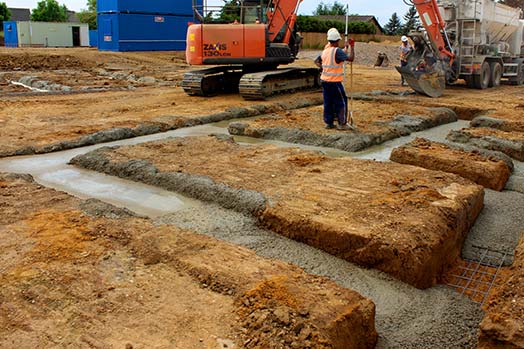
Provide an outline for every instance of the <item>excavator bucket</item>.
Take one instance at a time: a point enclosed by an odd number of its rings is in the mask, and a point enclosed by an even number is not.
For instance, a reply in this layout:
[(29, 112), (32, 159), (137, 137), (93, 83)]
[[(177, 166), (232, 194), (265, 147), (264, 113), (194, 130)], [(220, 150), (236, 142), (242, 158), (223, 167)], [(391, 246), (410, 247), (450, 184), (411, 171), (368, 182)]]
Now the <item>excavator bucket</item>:
[(401, 75), (402, 75), (409, 86), (419, 93), (435, 98), (442, 96), (446, 85), (446, 73), (439, 61), (431, 66), (415, 67), (409, 64), (403, 67), (395, 67)]

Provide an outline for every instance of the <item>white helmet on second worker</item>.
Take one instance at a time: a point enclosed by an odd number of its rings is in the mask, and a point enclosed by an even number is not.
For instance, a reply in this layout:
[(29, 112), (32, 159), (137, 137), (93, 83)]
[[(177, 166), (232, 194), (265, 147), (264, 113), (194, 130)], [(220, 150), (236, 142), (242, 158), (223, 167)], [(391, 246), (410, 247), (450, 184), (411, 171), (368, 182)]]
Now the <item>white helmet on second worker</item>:
[(404, 35), (404, 36), (401, 37), (401, 41), (404, 42), (408, 42), (408, 37)]
[(330, 41), (336, 41), (341, 40), (341, 36), (339, 32), (336, 28), (332, 28), (328, 30), (327, 35), (327, 40)]

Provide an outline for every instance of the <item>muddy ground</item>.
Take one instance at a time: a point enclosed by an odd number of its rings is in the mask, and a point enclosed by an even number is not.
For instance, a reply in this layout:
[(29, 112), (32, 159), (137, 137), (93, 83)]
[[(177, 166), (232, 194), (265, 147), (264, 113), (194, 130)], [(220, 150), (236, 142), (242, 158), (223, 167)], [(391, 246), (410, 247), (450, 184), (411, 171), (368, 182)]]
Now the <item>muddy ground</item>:
[[(313, 115), (301, 130), (316, 129), (322, 124), (320, 91), (304, 92), (290, 96), (279, 96), (263, 102), (247, 102), (235, 95), (212, 98), (187, 97), (179, 87), (180, 79), (187, 68), (180, 54), (166, 53), (102, 53), (89, 49), (69, 50), (37, 49), (7, 50), (1, 49), (0, 58), (0, 157), (55, 151), (217, 121), (269, 114), (289, 116)], [(211, 205), (201, 203), (193, 207), (156, 219), (155, 224), (168, 224), (183, 227), (248, 247), (261, 255), (290, 262), (313, 274), (323, 275), (370, 298), (377, 306), (376, 324), (379, 335), (378, 348), (426, 348), (459, 347), (472, 348), (477, 345), (478, 325), (483, 315), (480, 307), (446, 286), (437, 286), (422, 292), (375, 271), (363, 269), (309, 247), (278, 236), (257, 226), (255, 218)], [(466, 89), (462, 84), (448, 88), (441, 99), (432, 99), (414, 95), (409, 88), (400, 86), (399, 76), (393, 68), (373, 68), (375, 45), (358, 44), (357, 49), (366, 56), (358, 59), (353, 66), (353, 87), (346, 81), (346, 90), (355, 97), (354, 118), (363, 131), (376, 122), (418, 113), (429, 108), (447, 108), (452, 110), (460, 120), (474, 120), (470, 127), (490, 127), (500, 132), (522, 132), (522, 119), (524, 111), (523, 87), (507, 86), (482, 91)], [(464, 258), (478, 258), (478, 253), (471, 250), (473, 245), (491, 246), (513, 252), (521, 233), (520, 222), (523, 215), (524, 165), (515, 160), (515, 171), (502, 193), (486, 190), (485, 205), (475, 225), (467, 236), (462, 254)], [(97, 334), (79, 338), (77, 328), (66, 328), (65, 334), (57, 334), (31, 316), (23, 325), (32, 326), (33, 332), (21, 338), (29, 342), (45, 338), (50, 347), (59, 345), (61, 340), (81, 341), (83, 346), (97, 346), (99, 338), (116, 340), (115, 345), (134, 344), (123, 336), (112, 338), (120, 332), (132, 339), (149, 338), (140, 331), (136, 334), (111, 321), (99, 323), (111, 318), (106, 315), (93, 314), (90, 298), (82, 296), (82, 304), (88, 304), (90, 310), (83, 314)], [(20, 311), (10, 308), (6, 311), (17, 319), (19, 314), (41, 314), (45, 310), (32, 308), (31, 301), (37, 299), (30, 293), (29, 301), (21, 302)], [(65, 306), (77, 294), (66, 288), (64, 297), (56, 293), (49, 297), (51, 306)], [(158, 287), (170, 282), (160, 278), (168, 267), (157, 265), (149, 279)], [(48, 270), (73, 270), (78, 260), (61, 259), (58, 264), (49, 265)], [(205, 337), (199, 344), (226, 345), (229, 338), (225, 335), (219, 338)], [(298, 65), (312, 66), (311, 61), (319, 52), (302, 52)], [(61, 205), (53, 215), (37, 216), (52, 220), (71, 211), (69, 207)], [(121, 293), (118, 298), (110, 299), (112, 313), (117, 304), (128, 304)], [(191, 327), (195, 320), (184, 321), (188, 333), (201, 333), (198, 327)], [(510, 318), (513, 314), (497, 309), (497, 301), (489, 311)], [(129, 262), (133, 270), (144, 270), (138, 257)], [(187, 282), (192, 291), (191, 280), (182, 276), (172, 282), (178, 285)], [(502, 134), (497, 146), (519, 136)], [(140, 328), (127, 317), (122, 323), (130, 328)], [(489, 136), (476, 144), (489, 148)], [(113, 209), (103, 206), (95, 211), (112, 213)], [(124, 249), (117, 262), (128, 262)], [(165, 327), (157, 328), (149, 333), (166, 333)], [(56, 231), (70, 231), (67, 224), (62, 224)], [(365, 108), (355, 108), (365, 101), (370, 102)], [(180, 308), (188, 309), (193, 304), (186, 302)], [(390, 106), (394, 110), (393, 114), (384, 113)], [(83, 284), (73, 289), (90, 289)], [(293, 121), (297, 124), (305, 119), (300, 117)], [(7, 300), (20, 300), (8, 294)], [(509, 266), (513, 257), (503, 262)], [(88, 281), (92, 275), (91, 271), (85, 276)], [(77, 186), (80, 190), (83, 184), (80, 179)], [(171, 314), (158, 313), (172, 319)], [(92, 255), (84, 257), (91, 262)], [(128, 282), (125, 287), (134, 290)], [(1, 268), (0, 277), (6, 276)]]

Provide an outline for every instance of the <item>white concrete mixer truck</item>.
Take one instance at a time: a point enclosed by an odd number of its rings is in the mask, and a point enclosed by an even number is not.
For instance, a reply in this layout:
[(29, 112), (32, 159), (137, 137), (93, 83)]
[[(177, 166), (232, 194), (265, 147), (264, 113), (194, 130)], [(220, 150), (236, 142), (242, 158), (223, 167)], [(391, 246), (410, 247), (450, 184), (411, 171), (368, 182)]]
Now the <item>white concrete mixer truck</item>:
[(433, 97), (439, 97), (443, 92), (446, 84), (452, 84), (463, 78), (469, 87), (481, 89), (498, 86), (504, 80), (517, 85), (524, 84), (524, 57), (523, 36), (524, 22), (521, 18), (521, 10), (504, 5), (491, 0), (404, 0), (417, 8), (424, 31), (409, 34), (414, 43), (414, 49), (408, 58), (408, 65), (396, 69), (403, 75), (410, 86), (418, 92)]

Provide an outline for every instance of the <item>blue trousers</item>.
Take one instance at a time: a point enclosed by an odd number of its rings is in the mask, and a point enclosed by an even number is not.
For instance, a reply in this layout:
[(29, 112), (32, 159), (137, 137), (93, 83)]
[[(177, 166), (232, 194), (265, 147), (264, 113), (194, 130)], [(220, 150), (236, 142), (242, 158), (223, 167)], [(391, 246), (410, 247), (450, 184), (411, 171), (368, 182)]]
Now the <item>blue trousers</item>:
[(322, 81), (324, 104), (324, 122), (329, 125), (333, 125), (335, 118), (339, 125), (345, 125), (347, 122), (347, 115), (348, 105), (347, 96), (343, 84), (340, 82), (326, 82)]

